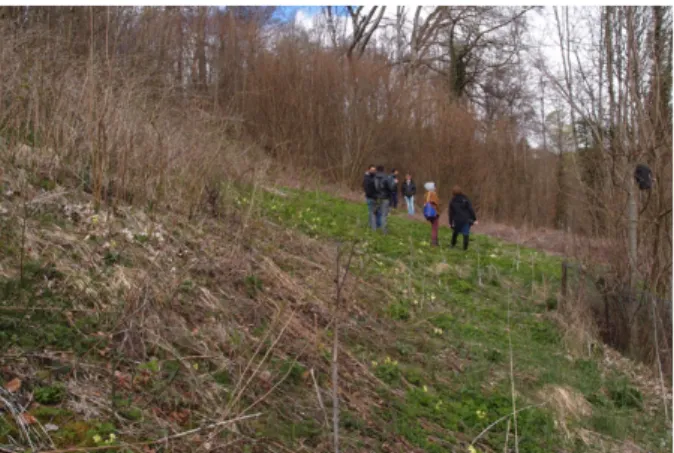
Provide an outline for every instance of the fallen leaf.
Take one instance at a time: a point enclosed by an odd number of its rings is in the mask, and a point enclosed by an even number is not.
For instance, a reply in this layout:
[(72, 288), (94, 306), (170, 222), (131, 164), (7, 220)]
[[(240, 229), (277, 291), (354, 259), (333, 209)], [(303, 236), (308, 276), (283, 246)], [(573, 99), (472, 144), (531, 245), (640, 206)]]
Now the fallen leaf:
[(16, 377), (9, 382), (5, 385), (6, 390), (10, 392), (10, 393), (14, 393), (18, 391), (21, 387), (22, 381)]
[(49, 423), (45, 424), (47, 425), (44, 425), (45, 430), (49, 432), (53, 431), (57, 431), (59, 428), (57, 425)]
[(22, 420), (28, 425), (33, 425), (31, 424), (37, 423), (37, 419), (33, 416), (27, 413), (22, 413), (21, 416)]

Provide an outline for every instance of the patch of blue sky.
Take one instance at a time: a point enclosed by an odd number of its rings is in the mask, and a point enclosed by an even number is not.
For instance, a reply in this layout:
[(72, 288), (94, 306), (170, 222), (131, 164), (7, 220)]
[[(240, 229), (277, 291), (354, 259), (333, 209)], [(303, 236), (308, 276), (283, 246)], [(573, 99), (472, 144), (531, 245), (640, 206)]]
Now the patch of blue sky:
[[(323, 6), (319, 5), (315, 6), (278, 6), (273, 17), (282, 22), (288, 22), (293, 20), (296, 16), (298, 12), (301, 12), (303, 17), (309, 19), (313, 18), (315, 15), (320, 13)], [(346, 7), (335, 6), (337, 7), (333, 7), (334, 14), (339, 15), (347, 15)]]

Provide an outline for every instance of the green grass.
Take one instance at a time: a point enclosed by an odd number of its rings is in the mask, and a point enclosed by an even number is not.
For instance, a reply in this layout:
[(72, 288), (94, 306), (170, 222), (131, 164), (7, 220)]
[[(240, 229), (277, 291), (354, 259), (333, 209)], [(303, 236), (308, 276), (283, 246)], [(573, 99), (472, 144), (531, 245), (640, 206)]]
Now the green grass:
[[(396, 297), (372, 308), (396, 327), (397, 338), (388, 345), (369, 344), (356, 336), (348, 337), (349, 347), (363, 351), (361, 355), (369, 356), (374, 374), (389, 388), (403, 390), (403, 399), (382, 388), (389, 400), (386, 408), (372, 412), (373, 417), (385, 420), (390, 430), (429, 452), (446, 451), (449, 445), (464, 445), (492, 422), (512, 411), (510, 390), (508, 336), (508, 307), (511, 313), (510, 326), (516, 387), (519, 394), (518, 407), (541, 403), (540, 391), (547, 385), (569, 386), (584, 396), (592, 406), (592, 415), (581, 419), (576, 424), (619, 440), (629, 439), (643, 446), (661, 447), (663, 442), (671, 449), (671, 431), (666, 430), (663, 413), (652, 418), (643, 411), (643, 398), (625, 376), (603, 376), (596, 358), (567, 359), (561, 332), (555, 322), (545, 314), (555, 309), (554, 299), (560, 280), (561, 260), (536, 251), (517, 247), (482, 235), (474, 235), (468, 252), (448, 248), (449, 230), (440, 229), (440, 248), (430, 248), (430, 226), (394, 214), (389, 219), (389, 235), (376, 233), (367, 228), (366, 204), (351, 203), (322, 193), (285, 190), (286, 197), (265, 193), (256, 202), (262, 216), (318, 239), (348, 243), (355, 240), (364, 269), (358, 272), (367, 279), (384, 280), (388, 291)], [(586, 451), (587, 447), (571, 441), (556, 427), (553, 408), (544, 405), (522, 411), (518, 416), (519, 451), (546, 452), (560, 444), (570, 451)], [(503, 449), (506, 425), (502, 423), (493, 428), (478, 444), (493, 449)]]
[[(240, 190), (235, 204), (244, 212), (252, 201), (258, 225), (278, 224), (326, 243), (347, 245), (357, 240), (354, 268), (372, 291), (366, 300), (357, 300), (360, 314), (350, 319), (341, 335), (343, 347), (364, 364), (375, 378), (377, 403), (364, 412), (342, 403), (342, 426), (345, 451), (386, 451), (401, 438), (426, 452), (467, 451), (468, 444), (489, 425), (512, 411), (509, 339), (511, 344), (518, 409), (531, 406), (518, 414), (519, 447), (521, 452), (594, 451), (559, 427), (554, 408), (542, 404), (541, 392), (548, 386), (566, 386), (578, 391), (592, 406), (592, 414), (567, 422), (568, 428), (584, 428), (620, 441), (628, 439), (653, 452), (671, 449), (671, 436), (660, 408), (649, 414), (651, 403), (634, 382), (616, 370), (607, 370), (598, 357), (570, 357), (565, 349), (562, 333), (550, 315), (556, 310), (555, 295), (560, 283), (560, 259), (529, 249), (521, 249), (486, 236), (474, 235), (468, 252), (448, 248), (450, 230), (440, 229), (441, 248), (430, 248), (430, 226), (394, 213), (389, 220), (389, 234), (385, 236), (368, 229), (366, 203), (352, 203), (318, 192), (285, 191), (286, 196)], [(152, 349), (141, 361), (126, 362), (128, 372), (137, 378), (143, 397), (118, 387), (110, 402), (116, 413), (115, 419), (82, 421), (66, 408), (68, 395), (59, 380), (69, 372), (53, 365), (29, 387), (38, 406), (33, 413), (42, 423), (57, 423), (61, 428), (53, 437), (59, 447), (75, 446), (104, 447), (122, 421), (135, 427), (152, 422), (151, 408), (161, 407), (169, 414), (184, 406), (183, 394), (190, 374), (198, 375), (213, 392), (228, 398), (239, 378), (237, 366), (210, 368), (207, 359), (185, 363)], [(15, 275), (0, 278), (0, 352), (19, 350), (26, 353), (48, 350), (66, 352), (101, 365), (114, 358), (100, 355), (113, 340), (96, 334), (114, 327), (113, 316), (92, 310), (68, 313), (75, 306), (87, 309), (99, 307), (82, 292), (74, 292), (63, 275), (49, 262), (26, 260), (22, 280)], [(287, 352), (281, 357), (271, 357), (267, 365), (274, 379), (287, 376), (277, 392), (271, 394), (263, 416), (249, 424), (257, 438), (281, 443), (294, 452), (302, 445), (310, 449), (330, 442), (319, 411), (311, 376), (314, 365)], [(148, 236), (138, 234), (128, 249), (107, 250), (101, 255), (99, 272), (88, 270), (91, 285), (100, 285), (118, 266), (131, 266), (131, 252), (152, 245)], [(231, 280), (240, 298), (253, 301), (273, 298), (275, 283), (252, 267)], [(215, 278), (204, 272), (177, 277), (170, 297), (160, 303), (190, 305)], [(0, 252), (16, 269), (18, 223), (0, 218)], [(226, 319), (229, 342), (221, 351), (232, 359), (244, 357), (248, 338)], [(476, 445), (477, 451), (502, 451), (508, 423), (496, 424)], [(259, 339), (273, 327), (270, 318), (262, 316), (249, 326), (248, 334)], [(16, 427), (0, 418), (0, 444), (17, 435)], [(328, 366), (332, 351), (323, 344), (312, 358)], [(323, 389), (330, 388), (329, 375), (316, 373), (317, 382)], [(58, 224), (58, 216), (40, 218), (40, 227)], [(197, 250), (207, 233), (199, 233), (189, 247)], [(259, 350), (264, 354), (272, 344), (267, 338)], [(258, 250), (285, 245), (261, 243)], [(90, 235), (92, 247), (105, 239)], [(244, 395), (243, 404), (250, 404), (254, 395)], [(328, 329), (323, 340), (329, 342), (332, 332)], [(174, 226), (176, 236), (186, 231)], [(190, 418), (183, 429), (194, 427)], [(376, 326), (380, 335), (369, 335)], [(226, 304), (236, 299), (227, 294)], [(385, 327), (370, 325), (374, 320)], [(324, 401), (329, 414), (330, 401)]]

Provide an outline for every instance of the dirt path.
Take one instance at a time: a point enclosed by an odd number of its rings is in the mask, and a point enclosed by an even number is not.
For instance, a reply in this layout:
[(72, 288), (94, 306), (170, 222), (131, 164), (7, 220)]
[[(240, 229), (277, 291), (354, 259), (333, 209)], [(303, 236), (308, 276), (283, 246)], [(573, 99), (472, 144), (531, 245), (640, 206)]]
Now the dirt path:
[[(539, 228), (537, 229), (519, 228), (486, 220), (480, 220), (478, 224), (472, 227), (471, 232), (493, 237), (509, 243), (518, 244), (524, 247), (537, 249), (552, 255), (562, 256), (591, 258), (595, 262), (605, 259), (605, 252), (608, 245), (596, 240), (590, 241), (585, 240), (581, 243), (580, 238), (559, 230)], [(440, 229), (450, 230), (446, 211), (442, 211)], [(393, 215), (410, 218), (406, 215), (407, 207), (399, 204)], [(417, 221), (426, 222), (419, 207), (412, 218)]]
[[(565, 256), (580, 260), (603, 264), (608, 262), (610, 245), (604, 241), (586, 239), (554, 229), (544, 228), (520, 228), (479, 218), (479, 224), (473, 227), (471, 231), (477, 234), (482, 234), (496, 238), (508, 243), (517, 244), (529, 248), (533, 248), (552, 255)], [(364, 209), (366, 209), (362, 193), (347, 189), (337, 185), (325, 185), (317, 186), (309, 184), (303, 184), (294, 179), (279, 178), (277, 182), (284, 186), (307, 190), (320, 190), (340, 198), (362, 204)], [(441, 227), (440, 240), (448, 234), (445, 230), (449, 230), (446, 208), (441, 215)], [(406, 216), (406, 206), (404, 201), (401, 197), (397, 208), (393, 213), (397, 216)], [(422, 222), (427, 222), (422, 215), (421, 209), (418, 205), (413, 219)]]

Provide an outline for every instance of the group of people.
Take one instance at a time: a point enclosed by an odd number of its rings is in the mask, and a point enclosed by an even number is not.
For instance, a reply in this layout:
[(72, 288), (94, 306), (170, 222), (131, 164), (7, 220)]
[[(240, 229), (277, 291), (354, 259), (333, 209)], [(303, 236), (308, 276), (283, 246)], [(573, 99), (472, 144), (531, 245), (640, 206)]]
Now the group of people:
[[(398, 178), (398, 172), (395, 168), (388, 175), (383, 166), (370, 166), (363, 179), (363, 186), (368, 208), (368, 218), (370, 227), (375, 231), (379, 229), (387, 235), (387, 218), (391, 209), (396, 209), (398, 205), (398, 196), (399, 190), (405, 200), (409, 216), (415, 216), (415, 205), (414, 200), (417, 189), (410, 173), (407, 173), (405, 180), (400, 184)], [(478, 222), (474, 210), (470, 201), (459, 186), (454, 186), (448, 212), (449, 224), (453, 231), (451, 242), (452, 248), (456, 247), (459, 235), (463, 235), (463, 249), (467, 251), (469, 243), (470, 228)], [(439, 246), (438, 234), (440, 219), (440, 202), (434, 182), (428, 182), (423, 185), (425, 190), (423, 215), (431, 225), (431, 246)]]

